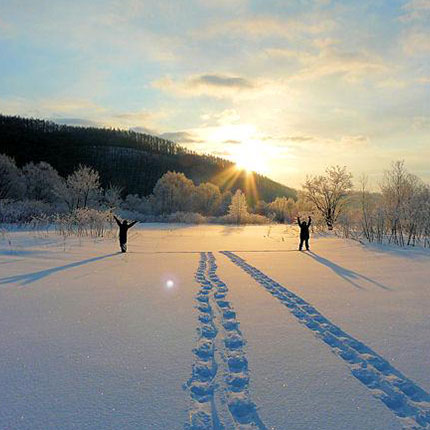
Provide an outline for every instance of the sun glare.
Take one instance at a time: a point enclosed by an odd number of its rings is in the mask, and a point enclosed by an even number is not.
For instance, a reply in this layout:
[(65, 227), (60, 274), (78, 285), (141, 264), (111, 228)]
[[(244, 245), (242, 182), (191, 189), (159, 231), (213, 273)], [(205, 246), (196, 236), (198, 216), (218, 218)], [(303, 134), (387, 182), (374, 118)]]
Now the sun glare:
[(233, 154), (233, 158), (237, 169), (240, 170), (244, 170), (249, 173), (252, 172), (261, 173), (265, 173), (267, 170), (267, 161), (265, 156), (261, 152), (261, 147), (258, 148), (258, 145), (251, 144), (247, 145), (244, 145)]

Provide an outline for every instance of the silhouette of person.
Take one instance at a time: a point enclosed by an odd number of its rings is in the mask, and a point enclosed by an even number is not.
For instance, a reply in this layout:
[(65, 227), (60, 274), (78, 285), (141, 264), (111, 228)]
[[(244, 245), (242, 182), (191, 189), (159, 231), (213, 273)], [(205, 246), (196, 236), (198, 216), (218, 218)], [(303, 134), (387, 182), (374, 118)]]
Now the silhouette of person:
[(309, 228), (311, 224), (311, 218), (309, 215), (308, 220), (308, 222), (304, 221), (302, 222), (300, 221), (300, 217), (297, 218), (298, 224), (300, 228), (300, 241), (299, 250), (301, 251), (303, 247), (303, 244), (305, 244), (306, 250), (309, 250), (309, 239), (310, 235), (309, 232)]
[(114, 218), (118, 225), (119, 229), (119, 241), (121, 252), (125, 253), (127, 250), (127, 237), (128, 229), (134, 226), (138, 221), (134, 221), (129, 223), (126, 219), (121, 222), (115, 215)]

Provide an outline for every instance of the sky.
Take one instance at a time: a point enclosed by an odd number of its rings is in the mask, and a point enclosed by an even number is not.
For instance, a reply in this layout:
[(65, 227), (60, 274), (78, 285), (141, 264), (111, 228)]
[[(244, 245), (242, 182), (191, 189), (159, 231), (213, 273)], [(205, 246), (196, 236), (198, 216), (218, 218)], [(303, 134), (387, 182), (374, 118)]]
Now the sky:
[(430, 182), (430, 0), (169, 0), (0, 0), (0, 113), (48, 119), (67, 124), (115, 127), (153, 133), (178, 142), (192, 150), (228, 158), (290, 186), (300, 187), (307, 175), (320, 174), (330, 165), (347, 166), (356, 179), (364, 172), (375, 188), (392, 161), (404, 159), (408, 170)]

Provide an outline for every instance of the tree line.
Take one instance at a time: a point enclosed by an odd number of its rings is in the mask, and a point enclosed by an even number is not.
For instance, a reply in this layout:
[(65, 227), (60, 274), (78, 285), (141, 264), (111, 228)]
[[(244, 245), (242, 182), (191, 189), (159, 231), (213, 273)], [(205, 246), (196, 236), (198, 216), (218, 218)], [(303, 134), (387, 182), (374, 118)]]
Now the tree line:
[[(59, 174), (65, 177), (71, 174), (80, 165), (86, 165), (98, 171), (101, 185), (106, 188), (112, 183), (122, 188), (123, 195), (132, 194), (148, 196), (161, 176), (169, 171), (182, 172), (197, 184), (208, 182), (215, 183), (223, 193), (227, 188), (227, 182), (223, 180), (229, 170), (234, 170), (234, 164), (227, 160), (210, 155), (200, 155), (168, 140), (159, 137), (127, 130), (59, 125), (52, 122), (36, 119), (0, 115), (0, 141), (2, 145), (2, 152), (14, 158), (20, 168), (30, 162), (47, 162), (57, 170)], [(271, 201), (278, 197), (296, 197), (296, 191), (254, 172), (253, 177), (257, 193), (263, 200)], [(253, 206), (257, 203), (254, 194), (246, 191), (249, 178), (246, 172), (235, 172), (233, 180), (228, 182), (229, 189), (233, 191), (240, 189), (245, 191), (248, 203)]]
[(30, 162), (19, 168), (14, 159), (5, 154), (0, 154), (0, 222), (29, 222), (37, 218), (48, 217), (55, 220), (57, 215), (74, 215), (71, 217), (87, 217), (90, 212), (94, 220), (96, 212), (112, 214), (114, 212), (144, 221), (216, 222), (253, 223), (267, 223), (269, 219), (250, 210), (245, 194), (240, 190), (222, 192), (218, 186), (209, 182), (197, 184), (180, 172), (167, 172), (157, 181), (150, 195), (144, 196), (129, 194), (123, 199), (121, 186), (113, 185), (103, 188), (99, 173), (91, 167), (82, 165), (65, 177), (61, 176), (49, 163), (43, 162), (36, 163)]

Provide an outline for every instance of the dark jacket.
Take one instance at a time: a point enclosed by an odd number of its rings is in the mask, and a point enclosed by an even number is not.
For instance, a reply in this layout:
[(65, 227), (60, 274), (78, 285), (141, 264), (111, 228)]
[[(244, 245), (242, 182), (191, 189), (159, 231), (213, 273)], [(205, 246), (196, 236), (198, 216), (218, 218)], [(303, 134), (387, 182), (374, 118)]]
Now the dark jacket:
[(120, 243), (126, 243), (127, 241), (127, 235), (128, 229), (134, 226), (137, 222), (138, 221), (134, 221), (130, 223), (128, 223), (125, 219), (122, 223), (117, 217), (114, 217), (116, 222), (117, 222), (119, 229), (119, 237)]
[(305, 221), (301, 222), (300, 219), (300, 217), (298, 217), (298, 224), (300, 228), (300, 238), (303, 239), (309, 239), (309, 228), (311, 224), (311, 218), (309, 217), (307, 224)]

